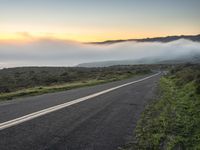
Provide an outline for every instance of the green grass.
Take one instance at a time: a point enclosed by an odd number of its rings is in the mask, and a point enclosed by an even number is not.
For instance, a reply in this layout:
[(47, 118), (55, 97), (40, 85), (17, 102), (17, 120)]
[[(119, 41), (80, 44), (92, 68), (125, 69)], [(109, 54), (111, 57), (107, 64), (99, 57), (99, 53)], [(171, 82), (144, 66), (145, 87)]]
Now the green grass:
[(200, 94), (198, 89), (200, 85), (199, 84), (199, 75), (200, 71), (195, 68), (191, 67), (187, 67), (175, 71), (168, 76), (164, 77), (160, 80), (160, 88), (159, 95), (158, 99), (148, 106), (142, 115), (141, 119), (138, 121), (135, 133), (135, 140), (133, 144), (130, 144), (127, 149), (142, 149), (140, 150), (153, 149), (157, 150), (161, 149), (163, 150), (181, 149), (189, 149), (193, 150), (196, 149), (200, 149)]
[(124, 73), (126, 74), (117, 75), (113, 75), (108, 78), (100, 79), (94, 79), (82, 81), (69, 82), (69, 83), (53, 85), (49, 86), (42, 86), (30, 88), (19, 90), (13, 92), (5, 93), (0, 93), (0, 101), (7, 100), (11, 100), (14, 98), (28, 96), (39, 95), (41, 94), (54, 92), (68, 90), (83, 87), (96, 85), (109, 82), (125, 79), (138, 75), (141, 75), (139, 74), (128, 74)]

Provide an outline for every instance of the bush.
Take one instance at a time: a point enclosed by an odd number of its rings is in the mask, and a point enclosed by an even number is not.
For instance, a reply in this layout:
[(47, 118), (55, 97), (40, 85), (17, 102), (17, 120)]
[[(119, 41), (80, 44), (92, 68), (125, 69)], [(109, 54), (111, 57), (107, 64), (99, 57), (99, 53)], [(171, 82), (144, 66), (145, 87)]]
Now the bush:
[(0, 86), (0, 93), (6, 93), (10, 92), (10, 89), (6, 86)]

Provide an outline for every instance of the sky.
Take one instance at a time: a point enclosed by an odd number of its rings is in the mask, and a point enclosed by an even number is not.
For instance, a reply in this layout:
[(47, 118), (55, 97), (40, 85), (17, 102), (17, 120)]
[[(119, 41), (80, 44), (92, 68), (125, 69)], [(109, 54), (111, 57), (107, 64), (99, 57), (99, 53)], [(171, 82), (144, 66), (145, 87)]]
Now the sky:
[(99, 41), (119, 39), (141, 38), (162, 36), (175, 35), (192, 35), (200, 33), (200, 0), (0, 0), (0, 41), (19, 41), (26, 42), (31, 40), (40, 39), (50, 39), (74, 41), (85, 42)]

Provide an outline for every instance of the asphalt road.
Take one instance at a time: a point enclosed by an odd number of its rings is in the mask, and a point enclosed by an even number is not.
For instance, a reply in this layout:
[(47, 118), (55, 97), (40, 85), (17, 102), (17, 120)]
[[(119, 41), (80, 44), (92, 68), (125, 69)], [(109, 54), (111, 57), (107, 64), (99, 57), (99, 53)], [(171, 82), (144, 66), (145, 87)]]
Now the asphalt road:
[[(160, 74), (151, 78), (125, 86), (75, 104), (47, 114), (19, 124), (0, 130), (0, 150), (41, 150), (45, 149), (60, 150), (115, 150), (119, 147), (127, 143), (131, 140), (137, 121), (146, 104), (150, 102), (154, 98), (157, 84)], [(0, 124), (44, 109), (61, 104), (99, 92), (124, 84), (132, 82), (143, 78), (149, 76), (137, 77), (130, 79), (89, 87), (82, 88), (66, 91), (18, 99), (12, 101), (2, 102), (0, 104)]]

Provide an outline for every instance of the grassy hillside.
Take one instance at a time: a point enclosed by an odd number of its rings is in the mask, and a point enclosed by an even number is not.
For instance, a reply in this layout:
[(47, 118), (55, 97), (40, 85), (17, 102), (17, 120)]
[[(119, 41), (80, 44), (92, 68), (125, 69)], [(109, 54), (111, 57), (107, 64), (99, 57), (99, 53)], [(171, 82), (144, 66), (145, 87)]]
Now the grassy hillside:
[(158, 99), (153, 102), (150, 106), (148, 106), (137, 125), (135, 136), (135, 143), (131, 144), (130, 148), (126, 149), (139, 149), (143, 150), (150, 149), (164, 149), (168, 150), (175, 149), (200, 149), (200, 86), (200, 65), (183, 65), (178, 67), (173, 68), (167, 76), (163, 77), (160, 81), (160, 95)]
[(65, 90), (85, 86), (89, 86), (102, 83), (123, 79), (136, 75), (140, 75), (152, 72), (151, 71), (150, 66), (112, 66), (114, 67), (98, 68), (87, 68), (73, 67), (69, 68), (65, 67), (26, 67), (16, 68), (4, 69), (0, 70), (0, 100), (11, 99), (15, 97), (28, 95), (32, 95), (58, 91)]

